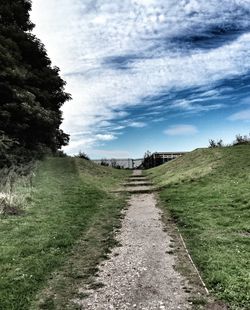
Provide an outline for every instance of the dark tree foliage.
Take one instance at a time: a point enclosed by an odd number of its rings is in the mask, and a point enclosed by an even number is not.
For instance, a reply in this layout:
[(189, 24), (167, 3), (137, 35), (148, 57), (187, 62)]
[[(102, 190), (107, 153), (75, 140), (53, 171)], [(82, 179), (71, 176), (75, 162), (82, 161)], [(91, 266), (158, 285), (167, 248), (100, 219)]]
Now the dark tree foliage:
[(59, 77), (59, 68), (51, 66), (51, 62), (41, 41), (30, 33), (34, 26), (29, 19), (29, 11), (31, 8), (31, 2), (27, 0), (1, 0), (0, 5), (0, 146), (5, 145), (5, 149), (0, 149), (0, 166), (6, 164), (10, 161), (21, 159), (25, 157), (32, 157), (43, 154), (47, 152), (55, 152), (68, 142), (69, 136), (59, 129), (62, 119), (62, 114), (60, 109), (64, 102), (70, 99), (70, 95), (64, 91), (65, 82)]

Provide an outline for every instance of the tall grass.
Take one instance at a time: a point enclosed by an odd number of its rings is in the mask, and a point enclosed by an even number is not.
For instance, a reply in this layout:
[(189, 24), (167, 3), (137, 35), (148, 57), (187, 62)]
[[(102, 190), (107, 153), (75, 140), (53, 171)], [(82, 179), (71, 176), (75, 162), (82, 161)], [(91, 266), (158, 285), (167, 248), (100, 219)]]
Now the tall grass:
[(24, 210), (26, 204), (31, 194), (32, 185), (32, 181), (34, 176), (35, 164), (33, 161), (24, 165), (13, 165), (9, 167), (5, 167), (0, 170), (0, 214), (16, 215), (20, 213)]

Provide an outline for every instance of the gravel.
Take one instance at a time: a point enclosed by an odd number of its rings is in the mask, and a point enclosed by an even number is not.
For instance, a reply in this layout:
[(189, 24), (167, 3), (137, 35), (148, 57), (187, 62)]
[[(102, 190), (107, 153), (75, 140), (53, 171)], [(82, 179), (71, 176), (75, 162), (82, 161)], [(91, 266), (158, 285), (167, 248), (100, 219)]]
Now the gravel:
[(125, 213), (121, 229), (116, 238), (122, 246), (114, 248), (108, 260), (103, 263), (99, 266), (99, 271), (96, 281), (105, 284), (96, 290), (86, 290), (80, 287), (79, 292), (89, 293), (88, 298), (73, 300), (81, 309), (93, 309), (98, 310), (105, 309), (138, 309), (145, 310), (154, 309), (183, 310), (190, 309), (190, 305), (187, 300), (189, 296), (185, 291), (183, 287), (188, 286), (187, 280), (174, 269), (176, 262), (176, 256), (167, 252), (171, 252), (171, 238), (166, 231), (164, 231), (161, 219), (161, 212), (156, 206), (156, 197), (154, 193), (133, 193), (130, 198), (128, 208)]

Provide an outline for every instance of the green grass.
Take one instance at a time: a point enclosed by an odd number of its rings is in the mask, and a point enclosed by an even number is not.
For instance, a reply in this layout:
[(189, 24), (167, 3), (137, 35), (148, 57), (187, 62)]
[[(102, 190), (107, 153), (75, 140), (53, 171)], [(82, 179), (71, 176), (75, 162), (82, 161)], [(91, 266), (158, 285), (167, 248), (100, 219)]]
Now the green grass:
[(250, 309), (250, 185), (250, 145), (213, 149), (199, 149), (165, 165), (150, 170), (146, 173), (153, 178), (154, 183), (160, 187), (160, 197), (166, 212), (170, 211), (186, 241), (188, 248), (208, 287), (217, 297), (230, 305), (231, 309)]
[[(87, 279), (94, 272), (95, 266), (103, 257), (113, 243), (112, 234), (114, 228), (119, 225), (120, 212), (124, 205), (126, 198), (112, 195), (109, 191), (114, 188), (127, 177), (129, 172), (98, 166), (88, 161), (70, 158), (49, 158), (39, 164), (34, 181), (34, 185), (30, 194), (27, 198), (27, 206), (24, 213), (19, 216), (1, 216), (0, 235), (0, 310), (19, 309), (29, 309), (32, 304), (35, 309), (41, 308), (46, 309), (61, 309), (50, 296), (39, 305), (34, 300), (39, 298), (39, 292), (46, 288), (48, 280), (57, 277), (50, 290), (59, 295), (58, 302), (74, 293), (78, 279)], [(19, 189), (19, 194), (23, 188)], [(27, 191), (24, 187), (23, 191)]]

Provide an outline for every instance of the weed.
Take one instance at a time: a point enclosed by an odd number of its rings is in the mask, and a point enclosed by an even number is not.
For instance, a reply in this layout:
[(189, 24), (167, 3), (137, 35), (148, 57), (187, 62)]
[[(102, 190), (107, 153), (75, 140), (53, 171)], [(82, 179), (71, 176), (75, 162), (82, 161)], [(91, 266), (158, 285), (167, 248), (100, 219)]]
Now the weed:
[(31, 198), (32, 181), (34, 175), (35, 165), (32, 161), (31, 163), (24, 165), (6, 167), (1, 169), (0, 172), (1, 177), (0, 180), (0, 214), (5, 215), (18, 215), (23, 213), (25, 207)]

